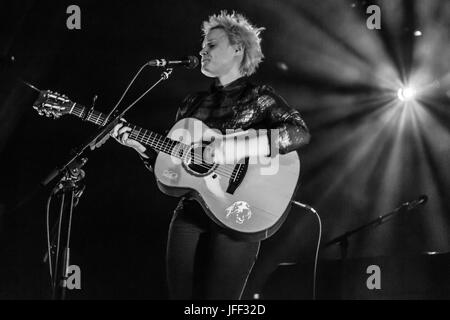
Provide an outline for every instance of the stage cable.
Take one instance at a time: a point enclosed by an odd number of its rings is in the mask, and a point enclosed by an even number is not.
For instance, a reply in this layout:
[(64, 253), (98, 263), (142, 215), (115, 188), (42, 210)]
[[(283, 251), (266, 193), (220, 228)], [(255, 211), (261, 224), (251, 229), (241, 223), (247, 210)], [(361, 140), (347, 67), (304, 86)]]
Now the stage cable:
[(313, 300), (316, 300), (316, 290), (317, 272), (317, 268), (319, 251), (322, 234), (322, 224), (321, 219), (318, 213), (315, 209), (308, 205), (293, 200), (292, 202), (298, 206), (308, 210), (309, 211), (315, 214), (316, 217), (318, 221), (319, 230), (317, 244), (314, 262), (313, 283)]

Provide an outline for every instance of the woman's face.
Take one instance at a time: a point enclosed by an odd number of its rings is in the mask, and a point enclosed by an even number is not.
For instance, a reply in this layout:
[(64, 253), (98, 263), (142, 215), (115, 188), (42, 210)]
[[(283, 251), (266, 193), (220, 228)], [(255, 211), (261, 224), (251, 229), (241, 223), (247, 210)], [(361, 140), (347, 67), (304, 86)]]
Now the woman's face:
[(203, 42), (203, 47), (200, 52), (201, 58), (201, 70), (203, 74), (209, 77), (219, 77), (227, 75), (235, 66), (239, 71), (239, 67), (242, 60), (242, 54), (237, 45), (231, 45), (227, 35), (220, 27), (216, 29), (212, 29), (206, 36)]

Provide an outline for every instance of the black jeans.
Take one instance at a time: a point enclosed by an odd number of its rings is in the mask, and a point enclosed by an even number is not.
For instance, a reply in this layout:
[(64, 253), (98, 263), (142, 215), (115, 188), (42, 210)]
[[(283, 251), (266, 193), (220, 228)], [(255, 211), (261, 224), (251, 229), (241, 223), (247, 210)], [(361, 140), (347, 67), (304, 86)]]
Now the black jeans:
[(167, 248), (167, 273), (170, 299), (196, 299), (233, 300), (240, 299), (245, 288), (246, 283), (257, 257), (261, 242), (248, 242), (235, 240), (221, 230), (206, 214), (198, 203), (191, 200), (182, 200), (176, 209), (170, 224)]

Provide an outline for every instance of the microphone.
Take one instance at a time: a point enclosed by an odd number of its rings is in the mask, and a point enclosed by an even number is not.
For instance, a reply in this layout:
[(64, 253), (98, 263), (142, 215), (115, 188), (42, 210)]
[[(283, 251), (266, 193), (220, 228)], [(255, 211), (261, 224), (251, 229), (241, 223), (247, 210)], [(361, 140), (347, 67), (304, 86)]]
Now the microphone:
[(199, 64), (199, 60), (197, 57), (193, 56), (188, 56), (186, 57), (185, 57), (180, 60), (175, 60), (157, 59), (151, 60), (147, 63), (149, 66), (156, 67), (171, 67), (184, 66), (188, 69), (194, 69)]

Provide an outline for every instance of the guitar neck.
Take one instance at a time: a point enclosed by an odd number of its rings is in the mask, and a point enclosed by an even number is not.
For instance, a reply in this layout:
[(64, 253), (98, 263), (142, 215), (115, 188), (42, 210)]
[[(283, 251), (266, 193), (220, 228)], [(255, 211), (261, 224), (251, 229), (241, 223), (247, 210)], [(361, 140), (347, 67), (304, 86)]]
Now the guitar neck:
[[(148, 146), (158, 152), (163, 152), (168, 154), (172, 154), (175, 148), (185, 149), (187, 146), (179, 142), (162, 135), (132, 124), (126, 123), (132, 130), (129, 135), (129, 138), (137, 141), (144, 145)], [(74, 103), (69, 112), (77, 117), (100, 126), (106, 125), (107, 121), (107, 115), (93, 109), (89, 109), (80, 104)], [(184, 154), (176, 152), (175, 154)]]

